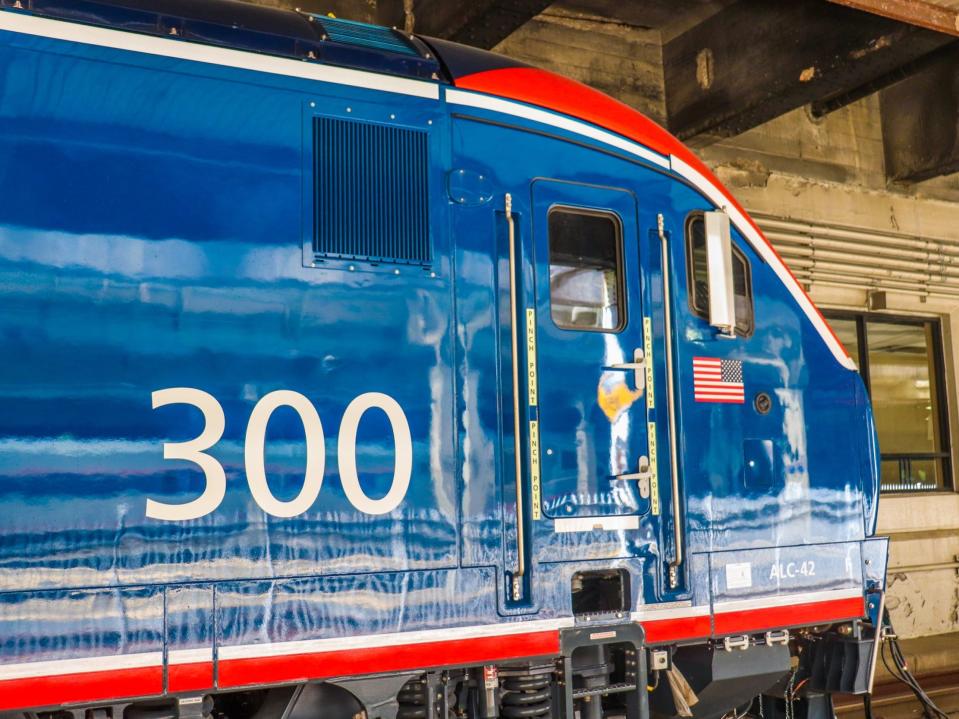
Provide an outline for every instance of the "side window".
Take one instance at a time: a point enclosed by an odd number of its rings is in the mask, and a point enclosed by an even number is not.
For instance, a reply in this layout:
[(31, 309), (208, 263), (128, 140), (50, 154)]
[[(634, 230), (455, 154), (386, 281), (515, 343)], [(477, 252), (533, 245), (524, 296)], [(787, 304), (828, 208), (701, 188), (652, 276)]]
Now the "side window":
[(615, 214), (565, 207), (554, 207), (548, 215), (550, 294), (551, 314), (554, 324), (563, 329), (593, 330), (616, 332), (624, 327), (626, 311), (624, 304), (622, 254), (622, 229), (620, 221)]
[[(709, 320), (709, 287), (705, 231), (705, 223), (701, 213), (693, 213), (687, 221), (686, 230), (687, 278), (690, 307), (696, 315)], [(736, 333), (745, 336), (751, 335), (754, 327), (754, 316), (750, 269), (748, 261), (744, 253), (734, 245), (732, 261), (734, 294), (736, 309)]]

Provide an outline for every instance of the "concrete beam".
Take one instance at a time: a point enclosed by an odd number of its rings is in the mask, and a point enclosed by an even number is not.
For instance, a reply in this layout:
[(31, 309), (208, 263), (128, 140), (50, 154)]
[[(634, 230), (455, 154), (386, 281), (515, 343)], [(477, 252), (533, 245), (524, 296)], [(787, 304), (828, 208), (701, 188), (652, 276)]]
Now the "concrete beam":
[(959, 171), (959, 49), (952, 49), (933, 64), (907, 79), (889, 87), (880, 93), (880, 107), (887, 180), (915, 182)]
[(246, 0), (253, 3), (291, 9), (298, 8), (305, 11), (323, 14), (331, 13), (339, 18), (393, 27), (409, 32), (449, 39), (489, 49), (551, 4), (552, 0), (399, 0), (325, 0)]
[[(553, 0), (495, 0), (486, 3), (479, 12), (471, 12), (468, 22), (462, 24), (459, 30), (446, 35), (451, 40), (485, 49), (491, 49), (549, 6)], [(458, 3), (465, 8), (470, 6), (465, 3)]]
[(665, 43), (663, 54), (668, 127), (685, 140), (705, 133), (710, 139), (734, 136), (811, 101), (831, 98), (868, 84), (952, 41), (953, 37), (818, 0), (740, 0)]

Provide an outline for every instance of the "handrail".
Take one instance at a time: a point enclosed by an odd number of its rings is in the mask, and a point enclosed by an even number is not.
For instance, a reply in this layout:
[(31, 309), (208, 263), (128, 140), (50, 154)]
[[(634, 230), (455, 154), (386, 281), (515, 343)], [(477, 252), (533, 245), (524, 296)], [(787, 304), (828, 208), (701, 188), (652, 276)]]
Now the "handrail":
[(671, 305), (669, 251), (668, 241), (664, 229), (664, 217), (660, 213), (657, 219), (659, 236), (661, 245), (661, 255), (664, 307), (664, 320), (668, 430), (670, 448), (672, 503), (675, 556), (669, 568), (669, 588), (677, 588), (679, 581), (679, 570), (684, 558), (684, 549), (682, 531), (682, 521), (679, 480), (678, 446), (676, 436), (675, 405), (673, 367)]
[(505, 213), (508, 227), (509, 249), (509, 270), (511, 347), (512, 367), (514, 434), (514, 451), (517, 535), (517, 566), (512, 578), (512, 596), (514, 601), (522, 598), (522, 581), (525, 575), (525, 537), (524, 522), (520, 401), (519, 346), (517, 320), (517, 281), (515, 225), (512, 210), (512, 198), (510, 193), (505, 193)]

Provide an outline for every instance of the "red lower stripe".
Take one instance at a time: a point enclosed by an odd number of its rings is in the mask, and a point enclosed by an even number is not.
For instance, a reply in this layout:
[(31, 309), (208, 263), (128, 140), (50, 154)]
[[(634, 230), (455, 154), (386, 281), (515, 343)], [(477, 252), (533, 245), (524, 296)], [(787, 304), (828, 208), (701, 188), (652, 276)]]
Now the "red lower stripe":
[[(161, 666), (115, 670), (7, 680), (0, 681), (0, 710), (9, 710), (92, 702), (120, 698), (130, 698), (162, 694), (163, 688), (163, 672)], [(90, 659), (92, 665), (96, 659)]]
[(560, 650), (558, 630), (537, 633), (370, 648), (361, 648), (310, 654), (220, 660), (219, 665), (219, 687), (235, 687), (283, 682), (292, 682), (359, 674), (368, 674), (446, 666), (481, 663), (538, 656), (558, 655)]
[(866, 613), (862, 596), (823, 602), (800, 604), (785, 606), (716, 613), (714, 617), (715, 634), (720, 635), (799, 626), (806, 626), (862, 617)]
[[(333, 677), (484, 663), (540, 656), (556, 656), (560, 653), (559, 631), (552, 630), (525, 634), (443, 641), (395, 646), (349, 649), (308, 654), (221, 660), (219, 664), (219, 688), (303, 681)], [(163, 693), (163, 669), (156, 667), (102, 671), (0, 681), (0, 710), (13, 710), (159, 695)], [(647, 642), (651, 644), (772, 629), (821, 624), (861, 617), (866, 612), (862, 596), (830, 601), (717, 613), (712, 619), (708, 616), (642, 621)], [(168, 692), (204, 691), (213, 687), (213, 666), (208, 662), (168, 666)]]
[(169, 665), (167, 672), (167, 690), (172, 693), (205, 690), (213, 687), (213, 667), (212, 662), (193, 663)]
[(711, 631), (711, 625), (710, 616), (705, 615), (696, 617), (642, 621), (641, 623), (644, 629), (646, 642), (651, 644), (668, 642), (685, 639), (700, 638), (709, 638)]

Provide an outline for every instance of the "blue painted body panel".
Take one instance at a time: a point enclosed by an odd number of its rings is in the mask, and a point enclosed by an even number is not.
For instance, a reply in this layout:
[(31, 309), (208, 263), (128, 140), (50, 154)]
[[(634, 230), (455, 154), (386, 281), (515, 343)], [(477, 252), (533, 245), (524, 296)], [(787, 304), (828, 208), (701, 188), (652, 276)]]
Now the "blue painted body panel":
[[(877, 456), (869, 404), (858, 375), (839, 366), (779, 280), (740, 236), (733, 237), (750, 261), (756, 310), (756, 330), (749, 338), (721, 339), (688, 309), (683, 233), (686, 216), (712, 205), (678, 178), (565, 132), (483, 109), (455, 118), (445, 102), (0, 32), (0, 517), (0, 665), (77, 657), (364, 635), (571, 616), (570, 577), (585, 568), (624, 568), (631, 574), (632, 607), (675, 601), (709, 602), (864, 586), (863, 557), (884, 561), (884, 550), (861, 549), (875, 522)], [(429, 131), (432, 264), (431, 268), (353, 267), (347, 261), (312, 268), (309, 122), (315, 114), (397, 124)], [(628, 322), (618, 334), (574, 333), (551, 325), (544, 214), (556, 203), (611, 210), (623, 221)], [(267, 515), (253, 500), (244, 471), (244, 436), (254, 404), (269, 391), (299, 391), (315, 405), (326, 434), (323, 488), (311, 509), (290, 519)], [(543, 518), (524, 517), (530, 563), (524, 600), (508, 600), (507, 581), (517, 561), (510, 362), (508, 276), (503, 193), (511, 193), (522, 262), (520, 304), (537, 313), (539, 406), (522, 417), (541, 421)], [(412, 481), (400, 506), (383, 516), (360, 512), (346, 497), (338, 470), (337, 431), (348, 403), (366, 391), (388, 394), (404, 409), (412, 440)], [(226, 468), (227, 488), (222, 505), (199, 519), (173, 523), (146, 517), (146, 497), (182, 504), (203, 491), (196, 465), (163, 459), (163, 444), (196, 438), (204, 427), (198, 410), (180, 405), (151, 409), (151, 392), (168, 387), (196, 387), (215, 397), (225, 410), (225, 433), (210, 453)], [(272, 493), (285, 501), (299, 493), (306, 459), (302, 422), (290, 409), (279, 409), (268, 424), (266, 466)], [(374, 499), (387, 493), (394, 469), (394, 440), (385, 416), (370, 412), (359, 426), (357, 457), (363, 491)], [(597, 407), (597, 395), (632, 378), (608, 367), (643, 347), (643, 317), (651, 318), (655, 405), (639, 397), (612, 418)], [(693, 356), (742, 359), (747, 399), (743, 406), (692, 402)], [(821, 573), (777, 580), (758, 569), (748, 592), (729, 592), (722, 582), (727, 562), (801, 562), (813, 557)], [(633, 471), (652, 440), (658, 448), (658, 507), (613, 475)], [(670, 467), (664, 352), (671, 341), (675, 358), (680, 468)], [(553, 519), (638, 516), (638, 529), (556, 532)], [(679, 501), (689, 556), (678, 589), (668, 589), (665, 566), (675, 557), (673, 508)], [(671, 296), (664, 297), (657, 218), (662, 213), (668, 238)], [(762, 390), (775, 398), (769, 415), (755, 413), (751, 399)], [(672, 305), (673, 337), (665, 336), (665, 302)], [(680, 498), (669, 489), (673, 471), (680, 471)], [(768, 456), (765, 471), (747, 463)]]

